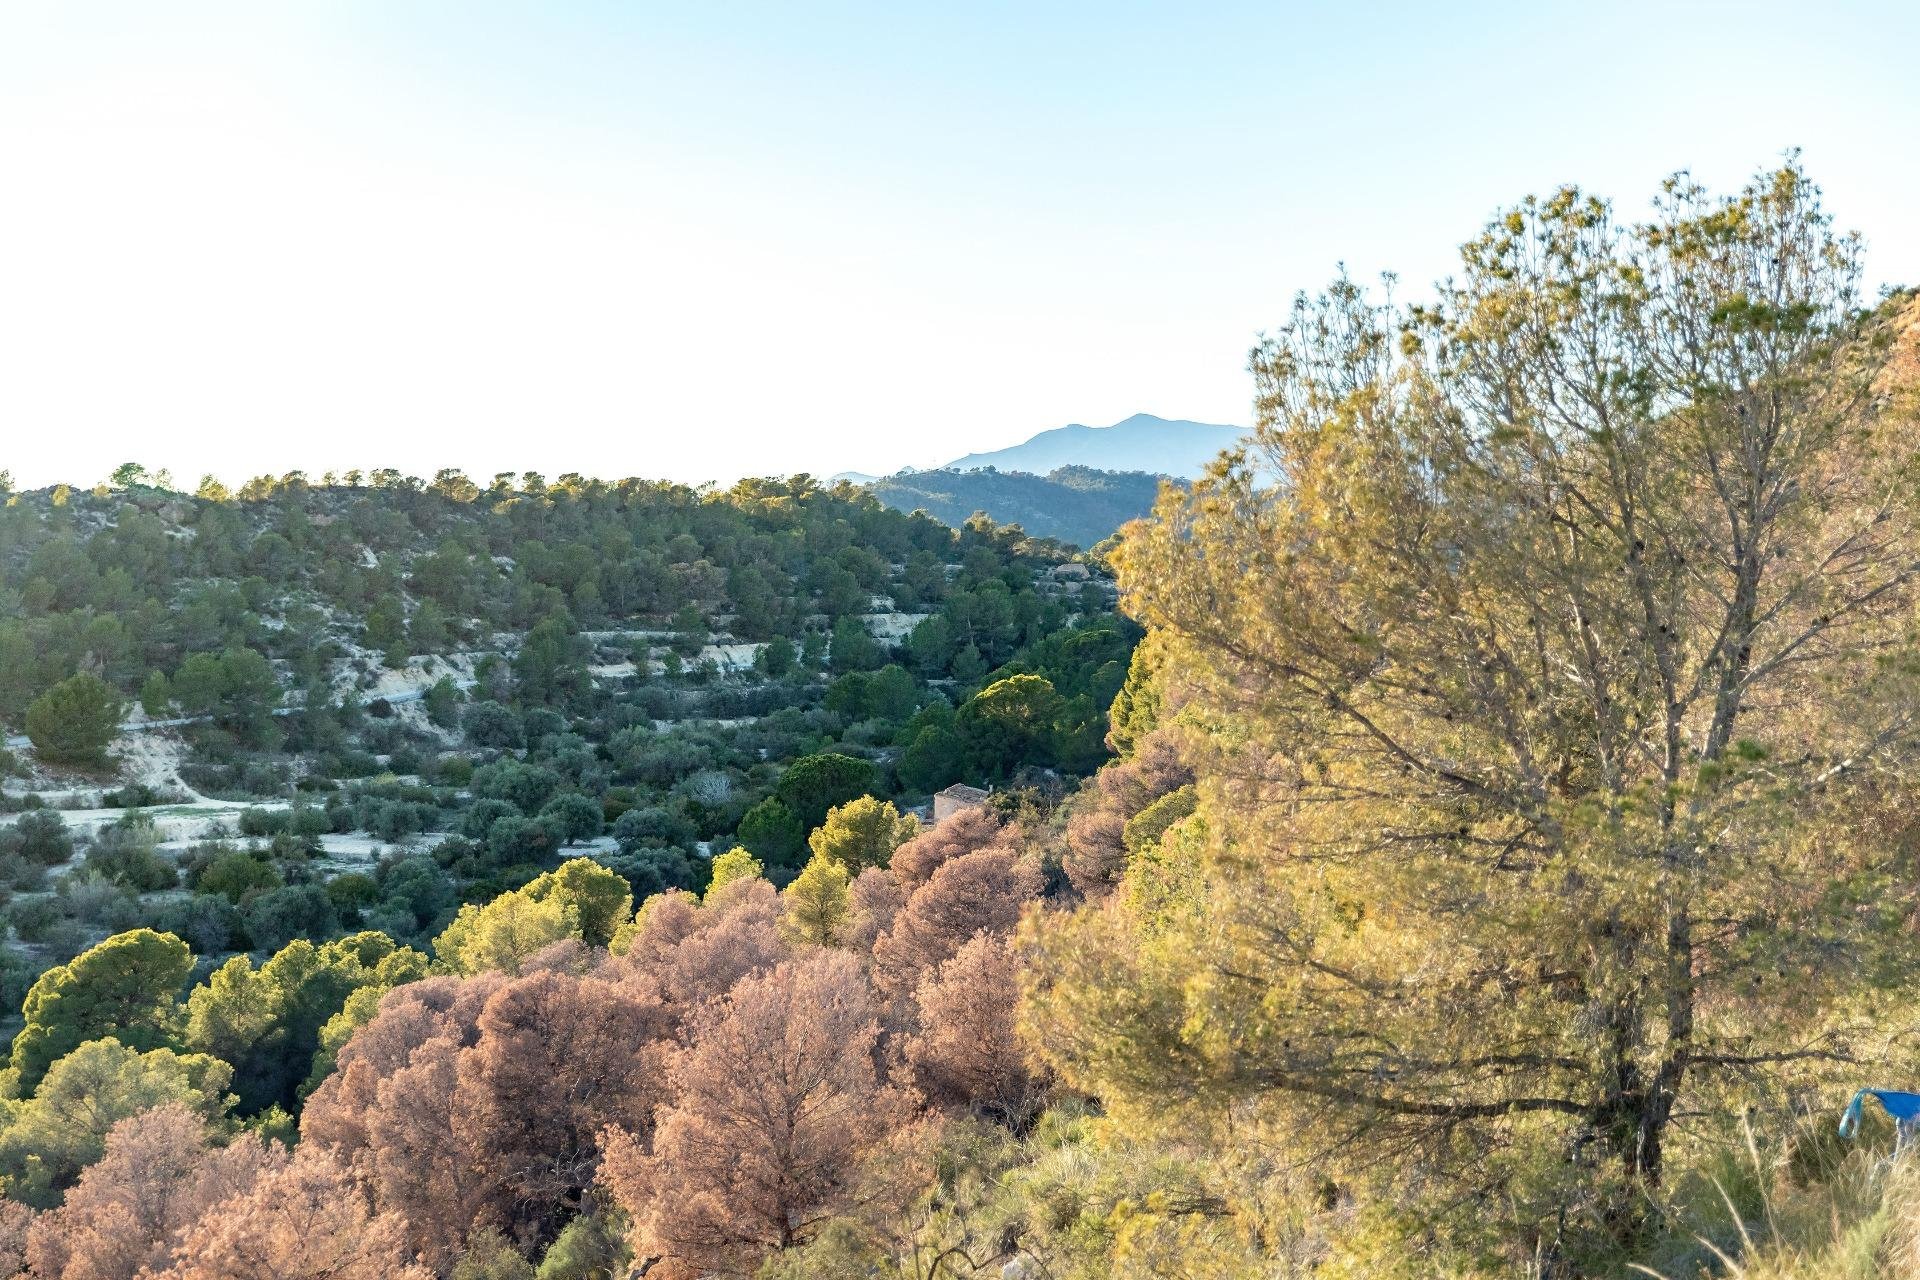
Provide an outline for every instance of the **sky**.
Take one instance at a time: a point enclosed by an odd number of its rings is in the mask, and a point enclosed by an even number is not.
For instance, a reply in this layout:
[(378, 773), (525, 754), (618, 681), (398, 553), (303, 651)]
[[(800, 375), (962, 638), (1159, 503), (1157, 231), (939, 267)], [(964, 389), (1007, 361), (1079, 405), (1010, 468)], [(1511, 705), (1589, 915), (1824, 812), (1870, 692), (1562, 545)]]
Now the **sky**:
[(1073, 421), (1104, 425), (1140, 411), (1233, 424), (1249, 421), (1248, 347), (1342, 264), (1360, 277), (1394, 270), (1405, 298), (1450, 270), (1457, 245), (1515, 199), (1574, 181), (1636, 215), (1672, 170), (1727, 190), (1797, 146), (1840, 222), (1866, 235), (1870, 284), (1920, 283), (1919, 4), (1890, 2), (1305, 4), (601, 2), (0, 0), (0, 464), (21, 485), (94, 482), (131, 459), (179, 480), (381, 467), (708, 480), (932, 465)]

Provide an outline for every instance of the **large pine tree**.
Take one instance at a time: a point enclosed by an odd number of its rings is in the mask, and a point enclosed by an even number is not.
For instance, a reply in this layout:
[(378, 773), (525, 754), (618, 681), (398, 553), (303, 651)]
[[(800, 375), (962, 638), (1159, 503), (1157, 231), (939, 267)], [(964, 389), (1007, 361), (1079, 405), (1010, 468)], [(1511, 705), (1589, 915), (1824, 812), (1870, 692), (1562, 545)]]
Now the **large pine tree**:
[(1125, 605), (1153, 628), (1193, 728), (1208, 849), (1195, 908), (1130, 914), (1123, 902), (1043, 933), (1035, 1030), (1070, 1080), (1117, 1103), (1234, 1102), (1295, 1160), (1394, 1192), (1379, 1198), (1555, 1269), (1634, 1234), (1686, 1127), (1750, 1104), (1782, 1112), (1815, 1088), (1875, 1080), (1914, 1013), (1897, 991), (1920, 956), (1910, 916), (1920, 905), (1908, 777), (1917, 737), (1913, 610), (1920, 567), (1920, 424), (1885, 366), (1908, 309), (1860, 310), (1856, 242), (1834, 233), (1807, 178), (1790, 166), (1723, 200), (1677, 178), (1641, 227), (1574, 190), (1518, 206), (1464, 248), (1461, 272), (1432, 306), (1396, 312), (1343, 280), (1254, 353), (1260, 420), (1253, 448), (1186, 493), (1171, 494), (1119, 552)]

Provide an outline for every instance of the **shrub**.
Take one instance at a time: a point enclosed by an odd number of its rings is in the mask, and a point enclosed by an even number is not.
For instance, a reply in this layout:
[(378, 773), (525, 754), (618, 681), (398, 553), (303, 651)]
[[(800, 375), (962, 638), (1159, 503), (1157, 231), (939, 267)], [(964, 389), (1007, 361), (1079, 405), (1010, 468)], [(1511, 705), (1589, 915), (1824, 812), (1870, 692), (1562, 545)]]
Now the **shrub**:
[(173, 934), (187, 943), (197, 955), (212, 956), (233, 949), (245, 942), (244, 926), (238, 909), (225, 897), (215, 894), (197, 894), (192, 897), (165, 902), (153, 908), (148, 922), (155, 930)]
[(505, 818), (522, 816), (517, 806), (503, 800), (481, 799), (473, 802), (461, 817), (459, 825), (459, 834), (473, 841), (485, 841), (495, 823)]
[(266, 837), (288, 832), (291, 828), (291, 818), (289, 812), (282, 810), (267, 810), (256, 808), (249, 808), (241, 811), (238, 820), (240, 834), (251, 837)]
[(159, 793), (146, 784), (136, 783), (105, 793), (102, 797), (104, 807), (124, 809), (136, 809), (154, 806), (162, 801)]
[(567, 831), (564, 825), (554, 817), (547, 815), (538, 818), (506, 817), (495, 822), (487, 834), (487, 851), (496, 865), (509, 865), (517, 861), (544, 862), (566, 843)]
[(46, 867), (21, 855), (17, 850), (0, 849), (0, 884), (11, 890), (27, 892), (36, 891), (44, 887), (47, 877)]
[(241, 911), (247, 930), (256, 948), (277, 950), (296, 938), (319, 940), (331, 936), (338, 928), (337, 912), (325, 889), (317, 884), (287, 886), (259, 893), (246, 902)]
[(437, 780), (445, 785), (460, 788), (470, 784), (474, 770), (473, 761), (465, 756), (455, 755), (444, 755), (435, 762), (433, 773)]
[(97, 875), (132, 892), (155, 892), (176, 887), (178, 874), (172, 861), (158, 851), (157, 837), (151, 822), (122, 822), (101, 830), (84, 858), (83, 870), (86, 874)]
[(15, 852), (46, 867), (66, 862), (73, 854), (74, 844), (65, 820), (56, 812), (40, 810), (25, 812), (12, 827), (11, 834), (17, 843)]
[(98, 873), (89, 871), (69, 875), (58, 883), (56, 897), (64, 913), (69, 917), (116, 933), (135, 925), (138, 920), (138, 900), (130, 890)]
[(648, 806), (630, 809), (620, 815), (613, 825), (612, 833), (624, 853), (650, 847), (674, 847), (690, 851), (696, 843), (697, 833), (692, 823), (680, 814), (661, 806)]
[(335, 877), (325, 885), (327, 895), (342, 916), (359, 912), (379, 901), (381, 896), (379, 886), (372, 877), (359, 873), (347, 873)]
[(56, 901), (50, 898), (15, 899), (7, 908), (7, 920), (21, 941), (35, 943), (46, 941), (55, 926), (64, 921), (64, 914)]
[(518, 717), (507, 707), (496, 701), (481, 701), (470, 705), (461, 716), (461, 727), (468, 740), (476, 746), (504, 749), (511, 749), (521, 746), (523, 730)]
[(251, 894), (279, 888), (284, 883), (280, 874), (264, 861), (245, 851), (234, 849), (218, 855), (190, 877), (190, 884), (197, 892), (220, 895), (237, 906)]

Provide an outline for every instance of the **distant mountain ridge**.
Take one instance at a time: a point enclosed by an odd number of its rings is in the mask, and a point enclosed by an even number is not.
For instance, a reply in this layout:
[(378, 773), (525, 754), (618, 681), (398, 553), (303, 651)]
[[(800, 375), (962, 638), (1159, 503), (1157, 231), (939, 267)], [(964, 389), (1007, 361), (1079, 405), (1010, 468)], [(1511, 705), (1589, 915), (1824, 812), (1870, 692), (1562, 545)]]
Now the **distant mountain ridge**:
[(1141, 472), (1114, 472), (1071, 466), (1040, 475), (995, 469), (958, 470), (944, 469), (902, 473), (872, 482), (868, 487), (884, 504), (902, 511), (923, 511), (956, 528), (976, 512), (983, 512), (1000, 524), (1018, 524), (1029, 534), (1089, 548), (1111, 535), (1126, 522), (1150, 513), (1162, 477)]
[(1043, 476), (1063, 467), (1084, 467), (1117, 472), (1142, 472), (1192, 480), (1222, 451), (1235, 445), (1246, 433), (1243, 427), (1169, 419), (1141, 412), (1104, 428), (1074, 424), (1042, 432), (1020, 444), (994, 451), (971, 453), (939, 468), (944, 471), (970, 471), (991, 468)]

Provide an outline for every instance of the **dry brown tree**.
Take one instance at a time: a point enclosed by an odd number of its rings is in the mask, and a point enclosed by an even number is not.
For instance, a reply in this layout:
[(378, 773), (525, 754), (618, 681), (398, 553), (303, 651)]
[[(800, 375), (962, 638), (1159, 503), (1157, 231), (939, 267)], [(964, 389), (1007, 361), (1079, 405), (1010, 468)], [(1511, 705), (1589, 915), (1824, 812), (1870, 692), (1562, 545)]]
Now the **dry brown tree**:
[(433, 1280), (433, 1272), (414, 1261), (404, 1222), (395, 1214), (375, 1211), (348, 1170), (320, 1149), (304, 1146), (286, 1166), (264, 1173), (245, 1193), (215, 1205), (182, 1234), (175, 1263), (153, 1280)]
[(60, 1207), (39, 1216), (27, 1234), (26, 1256), (36, 1280), (131, 1280), (144, 1269), (159, 1271), (170, 1263), (176, 1234), (201, 1218), (211, 1206), (246, 1191), (260, 1175), (285, 1166), (285, 1149), (245, 1134), (223, 1148), (211, 1144), (205, 1120), (185, 1106), (170, 1104), (122, 1120), (107, 1134), (104, 1157), (87, 1169)]
[(652, 1146), (621, 1132), (608, 1140), (604, 1175), (617, 1200), (633, 1217), (636, 1254), (653, 1262), (652, 1276), (751, 1276), (767, 1254), (807, 1242), (830, 1216), (850, 1208), (857, 1194), (860, 1157), (873, 1143), (913, 1122), (911, 1095), (884, 1083), (875, 1066), (878, 1023), (859, 960), (846, 952), (821, 949), (743, 981), (697, 1016), (690, 1047), (677, 1053), (670, 1072), (675, 1102), (662, 1114)]

